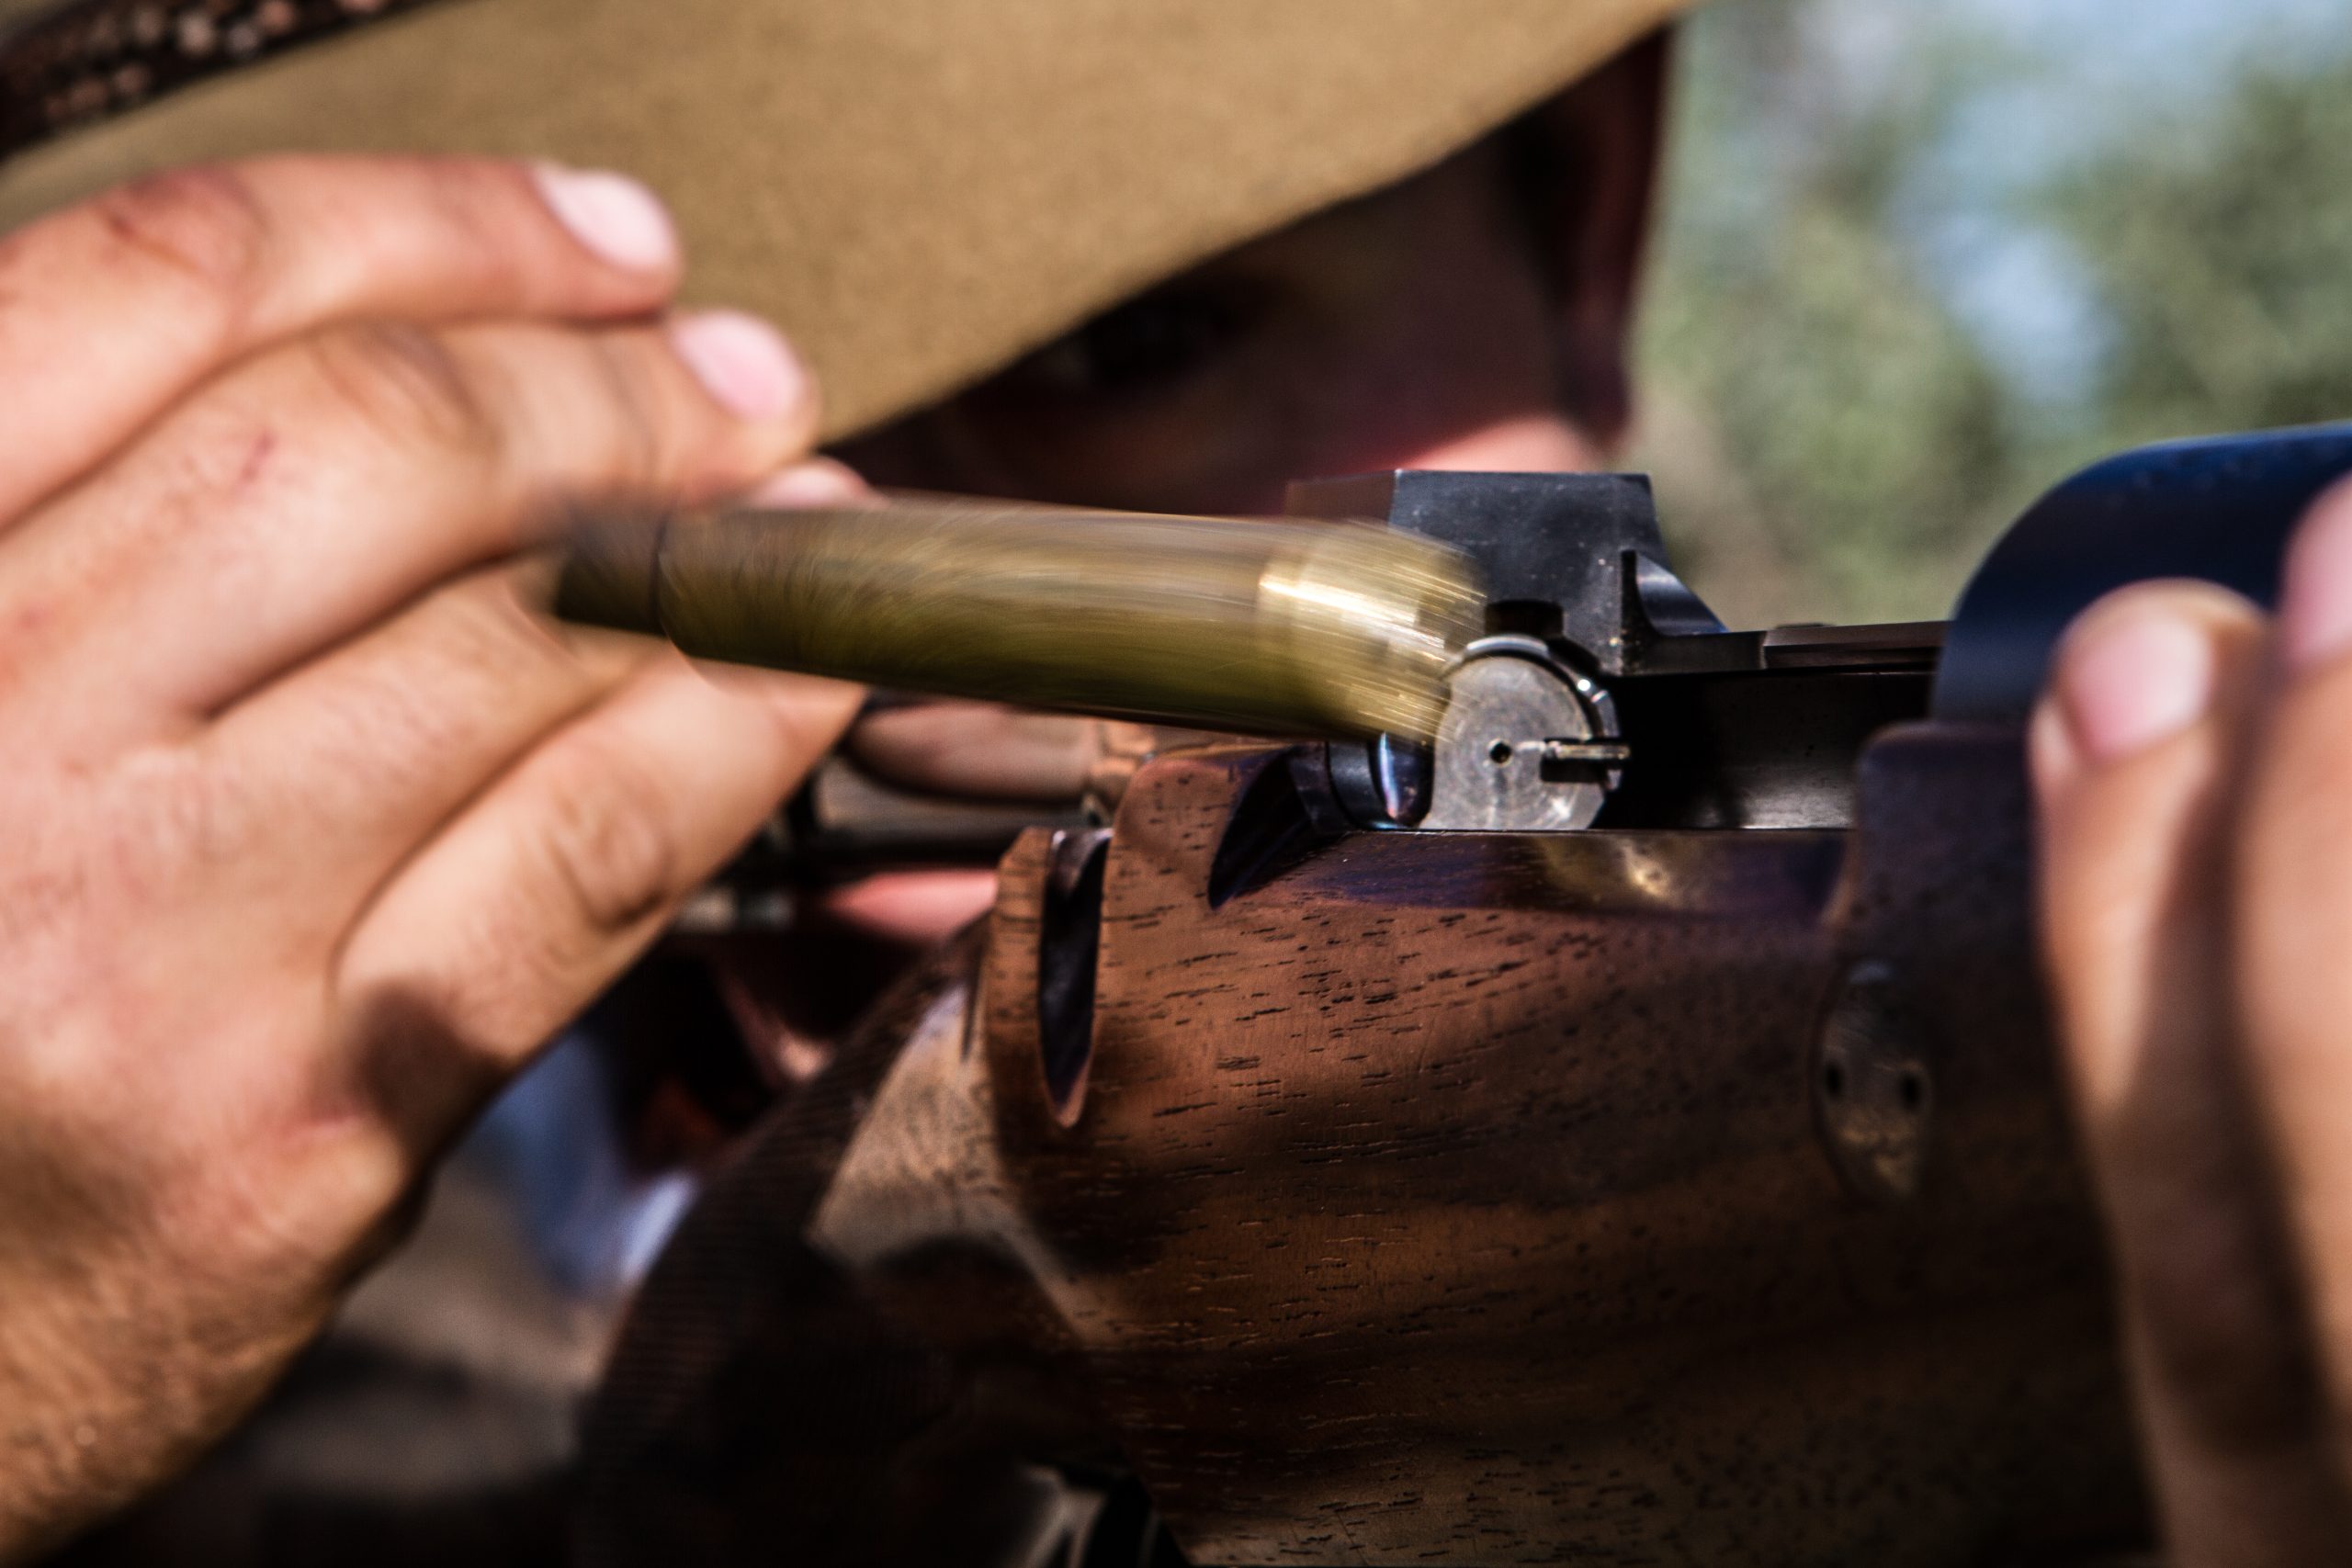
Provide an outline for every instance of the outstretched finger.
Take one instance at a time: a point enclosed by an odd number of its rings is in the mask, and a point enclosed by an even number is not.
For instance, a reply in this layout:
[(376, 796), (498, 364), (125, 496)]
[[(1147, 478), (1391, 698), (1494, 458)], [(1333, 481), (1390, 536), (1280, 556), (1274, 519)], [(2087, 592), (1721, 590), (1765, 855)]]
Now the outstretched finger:
[(2076, 1110), (2112, 1235), (2136, 1389), (2173, 1553), (2181, 1563), (2303, 1562), (2334, 1519), (2332, 1466), (2310, 1402), (2311, 1356), (2298, 1307), (2290, 1246), (2274, 1206), (2258, 1125), (2237, 1057), (2227, 938), (2229, 825), (2246, 710), (2261, 685), (2266, 625), (2245, 601), (2202, 584), (2158, 583), (2126, 590), (2094, 607), (2070, 633), (2056, 660), (2053, 691), (2034, 719), (2033, 756), (2041, 809), (2044, 947)]
[(273, 853), (235, 856), (219, 873), (220, 891), (259, 925), (277, 908), (323, 953), (392, 868), (536, 743), (620, 686), (662, 649), (644, 638), (566, 629), (543, 614), (549, 567), (534, 560), (478, 572), (447, 585), (226, 715), (195, 741), (215, 774), (236, 782), (250, 840), (267, 842)]
[(342, 953), (334, 992), (351, 1043), (354, 1077), (416, 1156), (425, 1154), (643, 949), (683, 897), (733, 854), (839, 735), (857, 707), (858, 689), (812, 678), (699, 670), (666, 654), (604, 703), (549, 737), (398, 871), (355, 926)]
[(167, 172), (106, 193), (0, 237), (0, 427), (8, 433), (7, 462), (0, 467), (0, 525), (89, 469), (200, 380), (256, 350), (331, 323), (361, 320), (448, 321), (488, 317), (617, 318), (657, 310), (674, 288), (683, 261), (664, 210), (645, 188), (623, 177), (479, 159), (280, 157)]

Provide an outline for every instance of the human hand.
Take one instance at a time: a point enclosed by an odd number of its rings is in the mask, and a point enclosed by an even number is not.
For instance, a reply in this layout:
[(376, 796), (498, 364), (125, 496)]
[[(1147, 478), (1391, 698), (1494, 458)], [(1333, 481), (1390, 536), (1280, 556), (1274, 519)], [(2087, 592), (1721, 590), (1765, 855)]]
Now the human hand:
[(2044, 942), (2075, 1104), (2112, 1237), (2142, 1427), (2172, 1562), (2183, 1568), (2338, 1564), (2352, 1560), (2352, 486), (2324, 498), (2294, 540), (2276, 617), (2209, 585), (2155, 582), (2121, 591), (2089, 610), (2065, 638), (2030, 738), (2042, 832)]
[[(978, 701), (924, 700), (872, 708), (853, 727), (842, 746), (843, 762), (866, 778), (914, 796), (954, 799), (995, 812), (1004, 807), (1031, 808), (1039, 819), (1069, 821), (1085, 807), (1094, 813), (1114, 810), (1137, 768), (1161, 751), (1220, 739), (1212, 733), (1136, 722), (1023, 710)], [(935, 870), (884, 873), (827, 891), (811, 908), (828, 924), (859, 930), (918, 950), (944, 939), (994, 905), (994, 871)]]
[(515, 558), (564, 498), (620, 492), (694, 502), (740, 491), (803, 453), (815, 429), (814, 392), (773, 333), (739, 316), (660, 317), (682, 268), (674, 237), (652, 198), (622, 180), (471, 161), (278, 159), (149, 179), (0, 240), (0, 1561), (34, 1550), (182, 1464), (255, 1399), (390, 1234), (429, 1164), (486, 1098), (652, 937), (675, 902), (733, 850), (849, 721), (857, 694), (830, 682), (696, 671), (650, 643), (560, 630), (532, 611), (533, 569)]

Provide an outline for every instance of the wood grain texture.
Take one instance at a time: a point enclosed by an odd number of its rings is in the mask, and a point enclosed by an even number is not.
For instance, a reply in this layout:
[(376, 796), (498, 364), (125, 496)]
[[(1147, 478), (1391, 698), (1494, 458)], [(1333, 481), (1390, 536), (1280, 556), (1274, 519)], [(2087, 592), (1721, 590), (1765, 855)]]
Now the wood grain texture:
[[(2132, 1543), (2143, 1528), (2096, 1225), (2069, 1141), (2031, 962), (2024, 799), (2013, 740), (1923, 725), (1879, 742), (1866, 760), (1855, 831), (1363, 835), (1341, 840), (1212, 909), (1207, 867), (1264, 750), (1193, 751), (1148, 765), (1127, 792), (1109, 852), (1091, 1059), (1080, 1100), (1058, 1115), (1040, 1067), (1035, 976), (1050, 844), (1032, 834), (1007, 859), (967, 1034), (929, 1020), (876, 1087), (802, 1233), (879, 1314), (959, 1369), (930, 1434), (1036, 1460), (1126, 1466), (1197, 1563), (1979, 1564)], [(1905, 1201), (1849, 1189), (1824, 1148), (1813, 1041), (1838, 979), (1864, 959), (1890, 968), (1931, 1089), (1922, 1183)]]

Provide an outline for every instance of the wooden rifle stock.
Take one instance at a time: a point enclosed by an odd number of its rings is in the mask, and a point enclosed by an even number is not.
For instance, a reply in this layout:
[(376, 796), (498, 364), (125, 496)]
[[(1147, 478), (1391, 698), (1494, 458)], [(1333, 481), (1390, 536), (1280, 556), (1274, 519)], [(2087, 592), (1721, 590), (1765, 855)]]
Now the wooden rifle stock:
[[(2120, 1562), (2149, 1543), (2098, 1221), (2072, 1141), (2037, 964), (2020, 719), (2066, 609), (2132, 576), (2192, 571), (2261, 595), (2292, 518), (2352, 461), (2352, 437), (2327, 430), (2133, 455), (2057, 491), (1993, 553), (1940, 660), (1917, 628), (1754, 637), (1699, 621), (1628, 521), (1589, 578), (1554, 580), (1579, 706), (1510, 708), (1510, 684), (1456, 684), (1453, 715), (1582, 716), (1518, 775), (1528, 735), (1441, 728), (1435, 786), (1417, 792), (1411, 765), (1343, 747), (1214, 746), (1161, 756), (1136, 775), (1109, 829), (1030, 831), (1004, 859), (995, 915), (891, 996), (827, 1071), (776, 1113), (689, 1218), (645, 1292), (591, 1427), (592, 1561), (731, 1562), (753, 1540), (797, 1542), (810, 1562), (1027, 1563), (1074, 1541), (1104, 1561), (1168, 1563), (1974, 1564)], [(1456, 822), (1447, 745), (1492, 767), (1494, 814), (1528, 813), (1527, 778), (1589, 793), (1576, 828)], [(1476, 512), (1457, 477), (1430, 491), (1447, 518)], [(2098, 525), (2135, 508), (2129, 562)], [(1477, 658), (1541, 659), (1509, 637)]]

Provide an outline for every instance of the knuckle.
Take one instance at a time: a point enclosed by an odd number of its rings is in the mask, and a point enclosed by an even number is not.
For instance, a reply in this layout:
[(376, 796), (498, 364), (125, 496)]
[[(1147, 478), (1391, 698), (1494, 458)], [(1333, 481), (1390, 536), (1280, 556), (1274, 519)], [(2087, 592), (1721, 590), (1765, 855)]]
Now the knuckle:
[(398, 449), (424, 446), (443, 449), (480, 462), (493, 462), (503, 454), (503, 433), (469, 371), (439, 333), (410, 323), (375, 322), (341, 329), (310, 340), (313, 368), (328, 392), (370, 436)]
[(199, 750), (167, 744), (149, 747), (122, 759), (108, 784), (104, 815), (115, 827), (107, 843), (108, 870), (128, 892), (149, 893), (154, 882), (183, 873), (199, 875), (243, 862), (267, 835), (266, 815), (257, 793), (232, 772), (218, 768)]
[(489, 975), (404, 976), (346, 999), (352, 1048), (345, 1064), (350, 1078), (345, 1089), (363, 1126), (387, 1132), (390, 1142), (361, 1143), (349, 1177), (357, 1194), (392, 1204), (416, 1172), (429, 1165), (453, 1130), (494, 1092), (507, 1072), (508, 1047), (498, 1036), (498, 1005)]
[(333, 789), (351, 795), (347, 809), (365, 810), (368, 799), (398, 800), (424, 795), (448, 758), (480, 750), (484, 735), (506, 716), (501, 680), (517, 673), (512, 661), (501, 656), (521, 651), (516, 640), (503, 637), (494, 615), (474, 595), (446, 590), (415, 613), (389, 653), (322, 709), (310, 743), (319, 764), (313, 785), (331, 780)]
[(562, 684), (583, 691), (594, 678), (525, 606), (511, 585), (500, 581), (470, 580), (438, 590), (398, 622), (381, 649), (320, 705), (303, 738), (304, 762), (298, 785), (309, 806), (337, 817), (373, 818), (405, 802), (429, 798), (454, 757), (484, 755), (534, 703), (536, 692)]
[(457, 156), (424, 156), (411, 161), (451, 265), (458, 267), (477, 290), (490, 292), (515, 279), (515, 221), (525, 214), (535, 216), (543, 207), (522, 167), (503, 160)]
[(516, 581), (505, 573), (479, 575), (441, 590), (437, 597), (438, 614), (431, 630), (438, 659), (495, 691), (512, 688), (531, 672), (578, 662), (548, 624), (527, 606)]
[(108, 252), (189, 284), (231, 323), (242, 322), (254, 311), (266, 290), (274, 248), (274, 231), (269, 211), (245, 172), (232, 165), (216, 164), (150, 175), (96, 197), (91, 209)]
[(683, 457), (684, 437), (669, 402), (662, 397), (652, 357), (641, 334), (601, 333), (588, 340), (596, 386), (608, 411), (607, 481), (618, 488), (641, 488), (677, 469)]
[(611, 745), (586, 746), (539, 821), (537, 850), (549, 896), (561, 901), (571, 925), (599, 935), (627, 931), (659, 910), (676, 892), (684, 856), (669, 810), (669, 794), (654, 766)]

